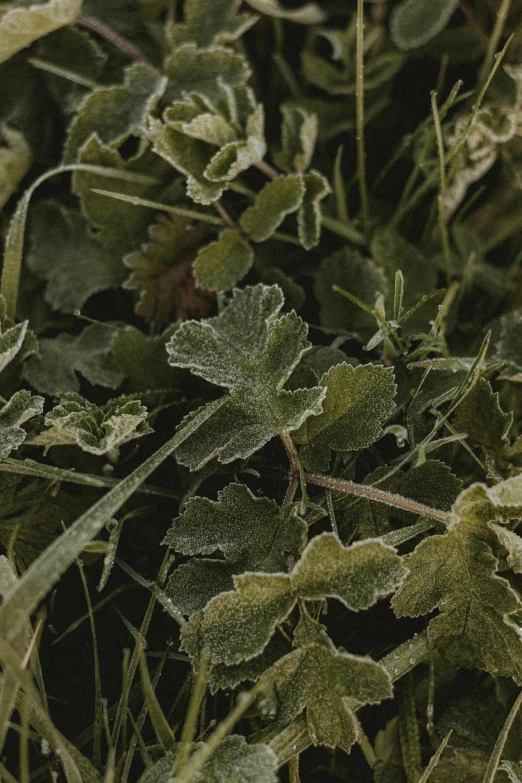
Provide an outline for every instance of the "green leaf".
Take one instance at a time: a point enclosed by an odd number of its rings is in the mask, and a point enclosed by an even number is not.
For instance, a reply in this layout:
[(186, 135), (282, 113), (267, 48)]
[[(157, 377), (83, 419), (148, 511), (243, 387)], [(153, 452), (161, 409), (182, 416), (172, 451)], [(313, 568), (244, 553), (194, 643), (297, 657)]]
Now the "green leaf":
[(96, 324), (92, 324), (86, 327), (80, 335), (75, 337), (67, 333), (61, 333), (55, 338), (44, 338), (39, 341), (39, 355), (30, 358), (24, 365), (23, 376), (37, 391), (54, 396), (70, 392), (79, 392), (80, 384), (76, 374), (78, 372), (92, 384), (114, 389), (119, 387), (125, 376), (111, 354), (113, 335), (111, 328)]
[(163, 542), (182, 554), (211, 554), (219, 550), (225, 557), (225, 561), (192, 559), (189, 563), (178, 568), (170, 578), (166, 592), (183, 613), (189, 607), (189, 614), (204, 607), (210, 599), (219, 593), (233, 588), (232, 576), (245, 571), (258, 572), (273, 572), (286, 570), (287, 562), (287, 553), (297, 554), (304, 546), (307, 527), (303, 520), (298, 517), (293, 509), (280, 510), (275, 502), (266, 498), (255, 498), (246, 486), (239, 484), (230, 484), (218, 494), (218, 502), (199, 497), (190, 499), (183, 514), (175, 520)]
[(384, 274), (388, 284), (387, 291), (381, 292), (386, 294), (388, 301), (392, 299), (396, 272), (400, 269), (404, 278), (404, 300), (403, 305), (405, 310), (413, 307), (422, 296), (435, 290), (437, 286), (437, 269), (432, 260), (427, 258), (416, 246), (409, 243), (395, 231), (388, 229), (377, 231), (372, 238), (371, 247), (372, 257), (375, 263)]
[(197, 285), (202, 288), (224, 292), (234, 287), (246, 274), (252, 265), (253, 261), (253, 252), (249, 246), (235, 230), (226, 229), (220, 233), (217, 241), (211, 243), (200, 250), (194, 262), (194, 271)]
[(258, 17), (251, 14), (237, 13), (241, 5), (241, 0), (216, 0), (210, 6), (206, 0), (189, 0), (184, 4), (183, 11), (184, 22), (171, 25), (168, 30), (169, 41), (174, 50), (185, 42), (195, 42), (200, 49), (218, 44), (224, 44), (229, 43), (237, 39), (257, 21)]
[(509, 364), (518, 372), (522, 372), (522, 309), (517, 309), (502, 316), (500, 320), (501, 324), (501, 332), (500, 337), (496, 345), (496, 356), (501, 360)]
[(372, 261), (361, 256), (357, 251), (344, 247), (321, 262), (315, 284), (315, 294), (320, 306), (320, 316), (322, 325), (333, 330), (354, 334), (360, 341), (366, 341), (374, 334), (376, 323), (374, 318), (351, 301), (332, 290), (332, 285), (337, 285), (351, 293), (372, 308), (379, 293), (385, 293), (387, 283), (383, 274)]
[(77, 444), (84, 451), (98, 455), (108, 454), (116, 457), (120, 446), (132, 439), (144, 436), (152, 431), (146, 422), (147, 410), (138, 399), (125, 396), (112, 399), (106, 404), (98, 406), (75, 394), (67, 394), (62, 397), (59, 405), (52, 409), (45, 417), (45, 424), (51, 429), (42, 431), (34, 440), (35, 444), (49, 446)]
[(274, 154), (274, 163), (281, 169), (289, 173), (294, 172), (303, 173), (310, 165), (316, 144), (318, 123), (317, 115), (297, 106), (295, 107), (282, 105), (281, 110), (283, 117), (281, 132), (282, 149)]
[(33, 417), (42, 413), (44, 402), (43, 398), (31, 395), (28, 391), (23, 390), (15, 393), (8, 402), (4, 402), (0, 410), (0, 458), (4, 459), (14, 450), (18, 448), (26, 439), (26, 433), (21, 425)]
[[(219, 745), (211, 757), (193, 777), (194, 783), (278, 783), (277, 770), (277, 757), (268, 745), (257, 743), (249, 746), (243, 736), (232, 735), (225, 738)], [(177, 754), (177, 750), (169, 753), (150, 767), (140, 780), (140, 783), (168, 783), (172, 778), (172, 772)], [(203, 744), (198, 742), (194, 747), (195, 751)]]
[(223, 99), (223, 85), (232, 90), (245, 86), (251, 74), (251, 70), (246, 59), (241, 55), (223, 47), (214, 47), (206, 49), (197, 48), (194, 44), (185, 44), (174, 50), (165, 63), (164, 70), (170, 81), (165, 97), (172, 102), (184, 100), (189, 95), (203, 96), (214, 105)]
[(260, 574), (248, 573), (234, 577), (235, 591), (221, 594), (212, 599), (205, 608), (201, 626), (203, 641), (214, 662), (237, 663), (261, 653), (272, 637), (277, 624), (281, 623), (292, 610), (299, 596), (311, 600), (321, 600), (327, 597), (337, 598), (353, 611), (367, 608), (396, 587), (403, 576), (401, 563), (393, 548), (386, 546), (379, 541), (370, 541), (358, 543), (346, 549), (333, 534), (324, 533), (311, 541), (291, 574)]
[[(338, 651), (324, 631), (324, 627), (305, 615), (296, 630), (294, 644), (299, 644), (298, 649), (283, 657), (262, 675), (258, 687), (265, 690), (271, 709), (274, 701), (276, 706), (275, 727), (284, 727), (305, 710), (308, 730), (313, 743), (342, 748), (348, 753), (357, 737), (357, 725), (352, 711), (345, 700), (354, 698), (361, 703), (376, 703), (392, 695), (391, 679), (385, 669), (368, 657), (361, 657)], [(263, 716), (263, 694), (260, 699), (260, 711)]]
[(28, 172), (33, 158), (31, 150), (22, 133), (5, 125), (0, 125), (0, 134), (3, 144), (0, 148), (0, 211), (4, 207), (11, 196), (17, 189), (19, 184)]
[(404, 0), (394, 9), (391, 16), (390, 27), (392, 38), (398, 47), (403, 50), (407, 50), (419, 47), (426, 43), (437, 34), (442, 31), (458, 6), (458, 0)]
[(288, 9), (281, 5), (278, 0), (247, 0), (248, 4), (257, 11), (264, 14), (278, 18), (286, 19), (295, 23), (308, 24), (318, 24), (325, 20), (325, 14), (318, 4), (312, 2), (304, 3), (301, 7)]
[(27, 333), (28, 321), (9, 327), (2, 331), (0, 326), (0, 373), (6, 367), (19, 352), (25, 340)]
[(173, 325), (165, 330), (162, 334), (154, 336), (147, 336), (134, 326), (127, 325), (123, 328), (115, 329), (112, 336), (111, 353), (114, 358), (116, 365), (121, 371), (125, 379), (124, 391), (132, 393), (163, 389), (175, 389), (180, 388), (182, 381), (182, 373), (168, 364), (166, 352), (166, 344), (177, 327)]
[(485, 378), (480, 378), (471, 391), (460, 404), (452, 421), (453, 426), (457, 432), (467, 433), (471, 442), (479, 444), (487, 449), (498, 450), (504, 449), (508, 442), (507, 434), (510, 428), (513, 417), (513, 413), (505, 413), (500, 406), (498, 393), (494, 393), (489, 382)]
[(134, 63), (126, 69), (124, 84), (120, 86), (101, 87), (91, 92), (84, 101), (69, 128), (64, 151), (64, 163), (73, 163), (77, 158), (79, 152), (93, 134), (106, 147), (116, 150), (132, 135), (142, 137), (146, 134), (147, 117), (155, 107), (166, 87), (167, 79), (148, 67), (140, 63)]
[(92, 295), (101, 291), (118, 287), (124, 278), (125, 272), (119, 258), (105, 247), (89, 232), (87, 223), (76, 210), (70, 210), (53, 201), (46, 201), (38, 204), (30, 213), (29, 247), (26, 258), (27, 265), (36, 274), (47, 281), (45, 298), (52, 308), (67, 313), (72, 313), (81, 308)]
[(167, 346), (170, 365), (183, 367), (210, 382), (228, 388), (230, 393), (225, 404), (209, 421), (203, 431), (187, 441), (177, 455), (179, 461), (195, 470), (217, 455), (222, 462), (248, 457), (281, 431), (297, 429), (309, 415), (319, 413), (324, 390), (318, 387), (288, 392), (282, 387), (309, 346), (306, 340), (306, 326), (293, 312), (277, 317), (284, 301), (278, 286), (269, 287), (261, 285), (234, 291), (232, 300), (218, 317), (199, 322), (185, 322), (173, 336)]
[(49, 0), (49, 2), (18, 6), (14, 4), (1, 12), (0, 19), (0, 62), (4, 61), (39, 38), (65, 25), (73, 23), (80, 11), (82, 4), (82, 0)]
[(368, 446), (380, 437), (383, 432), (382, 424), (393, 410), (396, 390), (393, 370), (382, 366), (366, 365), (355, 367), (344, 363), (333, 367), (323, 376), (320, 382), (326, 391), (321, 414), (307, 420), (293, 436), (296, 442), (306, 444), (301, 453), (305, 464), (315, 471), (322, 471), (328, 468), (331, 449), (346, 451), (357, 450)]
[(522, 482), (519, 476), (489, 488), (477, 483), (461, 493), (453, 507), (448, 530), (444, 535), (433, 536), (422, 542), (412, 554), (406, 557), (405, 564), (409, 571), (403, 584), (392, 600), (392, 604), (398, 616), (418, 616), (439, 608), (440, 614), (430, 622), (428, 634), (431, 642), (448, 660), (469, 668), (478, 667), (497, 675), (511, 676), (518, 683), (522, 682), (521, 632), (515, 618), (522, 609), (522, 603), (507, 581), (495, 574), (497, 563), (491, 548), (494, 541), (488, 523), (496, 519), (507, 519), (519, 516), (522, 505)]
[(500, 769), (504, 770), (509, 776), (510, 783), (522, 783), (522, 766), (516, 762), (510, 761), (503, 761)]
[(507, 552), (507, 562), (510, 568), (516, 573), (522, 573), (522, 538), (513, 531), (503, 526), (490, 523), (490, 527), (496, 535), (500, 543)]
[(325, 197), (331, 193), (331, 188), (326, 178), (318, 172), (313, 171), (303, 175), (303, 179), (305, 190), (302, 202), (298, 210), (298, 233), (301, 243), (306, 250), (310, 250), (319, 244), (320, 238), (322, 215), (320, 203)]
[(273, 235), (288, 214), (296, 211), (302, 205), (306, 189), (302, 175), (292, 175), (282, 176), (266, 184), (256, 198), (255, 204), (245, 210), (240, 219), (240, 224), (244, 231), (256, 242), (264, 241)]

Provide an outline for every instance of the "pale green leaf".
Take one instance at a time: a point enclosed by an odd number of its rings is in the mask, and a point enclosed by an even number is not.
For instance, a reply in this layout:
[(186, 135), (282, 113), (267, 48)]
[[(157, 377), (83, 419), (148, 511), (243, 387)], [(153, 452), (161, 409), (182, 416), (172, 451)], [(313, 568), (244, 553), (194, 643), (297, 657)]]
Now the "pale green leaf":
[[(278, 763), (277, 757), (268, 745), (257, 743), (248, 745), (244, 737), (237, 735), (232, 735), (225, 738), (218, 746), (216, 750), (199, 771), (192, 777), (193, 783), (278, 783), (277, 771)], [(177, 749), (166, 755), (150, 767), (142, 777), (139, 783), (168, 783), (172, 778), (172, 773), (177, 753)], [(194, 747), (195, 751), (203, 744), (198, 742)]]
[(59, 445), (77, 445), (84, 451), (97, 455), (109, 454), (116, 457), (120, 446), (132, 439), (144, 436), (152, 431), (146, 422), (147, 410), (138, 399), (124, 396), (112, 399), (104, 405), (98, 406), (75, 394), (67, 394), (62, 397), (59, 404), (46, 415), (45, 422), (50, 430), (44, 430), (32, 441), (38, 445), (43, 445), (47, 448)]
[(337, 598), (353, 611), (368, 608), (380, 598), (395, 589), (400, 582), (403, 574), (401, 562), (394, 549), (377, 540), (358, 543), (346, 549), (333, 534), (323, 533), (309, 543), (291, 574), (260, 574), (248, 573), (234, 577), (235, 591), (221, 594), (211, 600), (205, 608), (200, 632), (213, 661), (230, 664), (249, 659), (262, 652), (272, 637), (276, 626), (288, 616), (299, 596), (313, 600), (321, 600), (327, 597)]
[(258, 17), (251, 14), (238, 13), (242, 0), (215, 0), (209, 5), (207, 0), (189, 0), (183, 6), (183, 23), (172, 24), (168, 30), (169, 41), (174, 49), (187, 42), (194, 42), (201, 48), (219, 44), (226, 44), (237, 39), (257, 21)]
[(0, 328), (0, 372), (6, 367), (19, 352), (25, 340), (27, 332), (28, 322), (24, 322), (10, 327), (2, 331)]
[(0, 62), (4, 61), (39, 38), (65, 25), (73, 23), (80, 11), (82, 4), (82, 0), (49, 0), (49, 2), (21, 6), (13, 4), (0, 12)]
[(293, 172), (302, 173), (308, 168), (311, 162), (317, 138), (317, 128), (318, 124), (317, 115), (297, 106), (282, 106), (281, 110), (283, 117), (281, 132), (281, 150), (274, 154), (274, 161), (277, 166), (286, 172)]
[(102, 325), (93, 324), (86, 327), (81, 334), (75, 337), (67, 333), (61, 333), (55, 338), (44, 338), (39, 341), (39, 355), (32, 357), (24, 364), (23, 376), (37, 391), (55, 396), (64, 393), (80, 391), (80, 384), (76, 373), (78, 372), (92, 384), (114, 389), (118, 388), (126, 375), (111, 354), (113, 334), (111, 329)]
[(356, 367), (344, 363), (333, 367), (322, 377), (320, 383), (326, 390), (322, 413), (318, 416), (308, 419), (294, 436), (297, 443), (306, 444), (301, 453), (305, 462), (315, 471), (327, 470), (331, 449), (346, 451), (358, 450), (369, 445), (379, 438), (383, 432), (382, 425), (393, 409), (396, 390), (393, 369), (369, 364)]
[(282, 176), (266, 184), (256, 198), (255, 204), (245, 210), (240, 219), (240, 224), (243, 229), (254, 241), (259, 242), (266, 240), (276, 231), (287, 215), (297, 210), (302, 205), (306, 190), (303, 176), (297, 175)]
[(324, 390), (317, 387), (287, 392), (283, 387), (309, 345), (306, 341), (307, 327), (293, 312), (277, 317), (284, 301), (278, 286), (269, 287), (261, 285), (234, 291), (232, 300), (218, 317), (199, 322), (184, 322), (167, 345), (170, 365), (189, 368), (194, 374), (228, 389), (230, 393), (225, 404), (194, 439), (189, 439), (177, 455), (180, 462), (194, 468), (200, 467), (216, 454), (222, 462), (229, 462), (239, 457), (246, 458), (283, 430), (296, 430), (309, 415), (319, 413)]
[(325, 20), (325, 12), (321, 9), (319, 5), (313, 2), (304, 3), (301, 7), (287, 9), (277, 0), (247, 0), (248, 4), (257, 11), (264, 14), (278, 18), (286, 19), (293, 22), (304, 24), (318, 24)]
[(350, 697), (361, 703), (376, 703), (392, 695), (391, 680), (385, 669), (371, 659), (337, 651), (321, 626), (305, 615), (296, 630), (294, 642), (298, 644), (298, 649), (283, 657), (260, 677), (259, 687), (266, 692), (260, 698), (260, 711), (263, 716), (264, 700), (272, 706), (270, 718), (275, 721), (275, 728), (284, 727), (305, 710), (308, 729), (313, 743), (342, 748), (348, 752), (357, 738), (357, 725), (352, 711), (347, 702)]
[(510, 761), (503, 761), (500, 769), (504, 770), (509, 776), (510, 783), (522, 783), (522, 766), (516, 762)]
[(422, 542), (413, 554), (406, 556), (405, 565), (410, 570), (392, 603), (398, 616), (418, 616), (439, 608), (440, 614), (430, 622), (429, 637), (432, 643), (449, 660), (469, 668), (479, 667), (495, 674), (513, 677), (518, 683), (522, 682), (521, 632), (515, 619), (522, 608), (519, 598), (507, 581), (496, 574), (497, 563), (491, 548), (494, 541), (488, 523), (496, 519), (519, 517), (522, 503), (521, 477), (515, 477), (490, 488), (477, 483), (461, 493), (453, 507), (448, 530), (444, 535), (433, 536)]
[(313, 171), (303, 175), (303, 181), (305, 190), (302, 202), (298, 210), (297, 218), (298, 222), (298, 233), (301, 243), (307, 251), (318, 245), (320, 240), (321, 225), (322, 219), (321, 202), (325, 197), (331, 193), (331, 188), (326, 178), (318, 172)]
[(220, 233), (217, 241), (211, 243), (200, 250), (193, 264), (197, 286), (202, 288), (224, 292), (234, 287), (247, 273), (253, 262), (253, 252), (249, 246), (235, 230), (226, 229)]
[(500, 543), (507, 552), (507, 562), (511, 569), (516, 573), (522, 573), (522, 538), (516, 533), (508, 528), (490, 522), (490, 526), (496, 535)]
[(0, 148), (0, 211), (4, 207), (7, 201), (16, 190), (20, 182), (28, 172), (32, 162), (32, 155), (31, 150), (22, 133), (3, 124), (0, 128), (0, 134), (3, 144)]
[(107, 249), (90, 232), (87, 223), (76, 210), (70, 210), (53, 201), (46, 201), (38, 204), (30, 213), (29, 244), (26, 260), (28, 267), (36, 274), (47, 281), (45, 298), (52, 308), (67, 313), (73, 313), (82, 307), (92, 294), (105, 290), (118, 287), (126, 274), (118, 256)]
[(143, 137), (146, 131), (147, 116), (155, 107), (166, 87), (167, 79), (148, 67), (140, 63), (134, 63), (126, 69), (124, 85), (120, 86), (103, 87), (95, 90), (86, 97), (69, 129), (64, 151), (64, 163), (70, 163), (75, 161), (80, 150), (94, 133), (105, 147), (116, 149), (131, 135)]
[(403, 0), (393, 11), (390, 23), (391, 34), (394, 41), (400, 49), (407, 50), (419, 47), (426, 43), (437, 34), (442, 31), (458, 6), (458, 0)]
[(0, 410), (0, 458), (5, 459), (12, 451), (17, 449), (26, 439), (26, 433), (21, 425), (31, 418), (42, 413), (44, 402), (43, 398), (31, 395), (28, 391), (23, 390), (15, 393), (8, 402), (4, 402)]
[(223, 85), (232, 90), (239, 87), (245, 86), (251, 73), (247, 60), (243, 56), (223, 47), (197, 48), (192, 42), (175, 49), (165, 63), (164, 70), (170, 81), (166, 93), (166, 99), (172, 102), (182, 100), (191, 95), (204, 96), (213, 106), (223, 99)]

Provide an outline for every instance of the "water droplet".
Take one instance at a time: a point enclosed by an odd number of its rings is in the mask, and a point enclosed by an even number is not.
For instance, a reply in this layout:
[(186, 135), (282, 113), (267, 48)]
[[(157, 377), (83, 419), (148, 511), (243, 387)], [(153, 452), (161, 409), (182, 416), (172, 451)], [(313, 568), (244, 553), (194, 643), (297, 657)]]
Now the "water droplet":
[(409, 660), (409, 664), (412, 665), (416, 664), (415, 663), (415, 658), (413, 657), (412, 656)]

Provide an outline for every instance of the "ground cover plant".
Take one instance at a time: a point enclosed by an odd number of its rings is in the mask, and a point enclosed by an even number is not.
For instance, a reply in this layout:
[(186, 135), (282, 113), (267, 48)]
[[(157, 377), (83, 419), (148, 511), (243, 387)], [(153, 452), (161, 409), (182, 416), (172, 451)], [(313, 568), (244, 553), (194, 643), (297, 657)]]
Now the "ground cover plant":
[(3, 239), (0, 316), (0, 779), (7, 783), (52, 780), (70, 783), (330, 783), (522, 783), (522, 774), (522, 376), (522, 0), (43, 0), (0, 3), (0, 229)]

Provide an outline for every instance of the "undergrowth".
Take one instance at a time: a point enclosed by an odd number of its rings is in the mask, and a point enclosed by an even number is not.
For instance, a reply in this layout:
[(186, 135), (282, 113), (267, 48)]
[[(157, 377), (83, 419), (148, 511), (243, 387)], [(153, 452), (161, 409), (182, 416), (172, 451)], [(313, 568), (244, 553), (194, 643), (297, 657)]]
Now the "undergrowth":
[(46, 0), (16, 0), (0, 7), (0, 227), (4, 240), (0, 306), (0, 778), (7, 783), (51, 780), (72, 783), (334, 783), (522, 783), (522, 538), (517, 531), (522, 513), (522, 0), (320, 0)]

